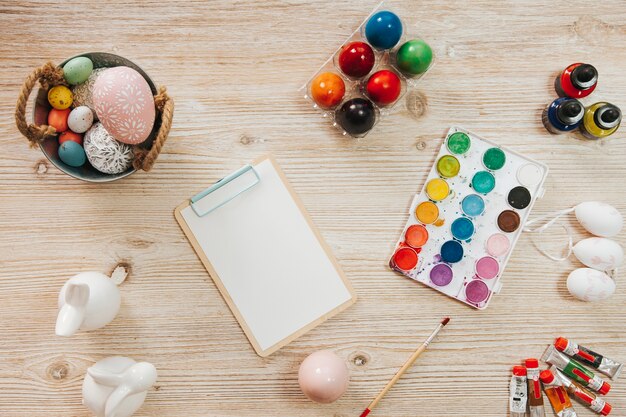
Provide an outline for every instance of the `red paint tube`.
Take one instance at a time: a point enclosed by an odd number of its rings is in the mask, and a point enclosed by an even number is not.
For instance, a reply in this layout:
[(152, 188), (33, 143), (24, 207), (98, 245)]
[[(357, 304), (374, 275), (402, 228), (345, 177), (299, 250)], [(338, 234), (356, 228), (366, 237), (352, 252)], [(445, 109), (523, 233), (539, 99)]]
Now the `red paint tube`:
[(591, 367), (608, 376), (612, 379), (616, 379), (619, 375), (623, 367), (623, 364), (606, 357), (584, 347), (579, 345), (576, 342), (560, 337), (556, 339), (554, 345), (557, 350), (564, 353), (582, 363)]
[(575, 360), (558, 351), (555, 347), (550, 345), (542, 357), (543, 361), (557, 367), (567, 376), (585, 387), (604, 395), (608, 393), (611, 387), (607, 382), (587, 369), (581, 364)]
[(576, 382), (570, 379), (553, 365), (550, 370), (570, 394), (572, 396), (595, 412), (604, 416), (608, 416), (612, 409), (612, 406), (606, 402), (606, 401)]
[(525, 365), (527, 369), (528, 393), (528, 401), (530, 413), (530, 417), (545, 417), (545, 413), (541, 385), (539, 378), (540, 373), (538, 360), (534, 358), (525, 359)]
[(540, 372), (540, 378), (543, 384), (544, 391), (545, 391), (555, 412), (558, 417), (578, 417), (572, 405), (571, 401), (565, 389), (550, 370), (545, 370)]

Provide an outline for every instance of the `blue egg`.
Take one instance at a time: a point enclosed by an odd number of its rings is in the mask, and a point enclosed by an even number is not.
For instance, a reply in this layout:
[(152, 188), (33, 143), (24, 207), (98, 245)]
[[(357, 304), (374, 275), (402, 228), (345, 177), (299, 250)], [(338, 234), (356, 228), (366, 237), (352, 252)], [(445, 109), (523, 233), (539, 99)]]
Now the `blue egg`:
[(59, 157), (61, 161), (70, 166), (75, 167), (79, 167), (85, 164), (86, 160), (86, 155), (84, 150), (82, 146), (76, 142), (70, 141), (66, 141), (59, 146), (58, 153)]
[(453, 236), (457, 239), (462, 240), (467, 240), (471, 238), (474, 233), (474, 226), (471, 220), (465, 217), (460, 217), (453, 221), (451, 225), (451, 232)]
[(462, 210), (467, 216), (474, 217), (481, 215), (484, 211), (485, 207), (485, 203), (482, 197), (476, 194), (470, 194), (463, 199), (461, 205)]
[(440, 254), (443, 261), (449, 263), (455, 263), (461, 260), (463, 256), (464, 251), (462, 245), (457, 241), (451, 240), (444, 243), (441, 248)]
[(370, 44), (377, 49), (389, 49), (394, 47), (399, 41), (402, 35), (403, 29), (402, 23), (399, 17), (391, 11), (381, 11), (374, 14), (367, 22), (365, 28), (365, 36)]

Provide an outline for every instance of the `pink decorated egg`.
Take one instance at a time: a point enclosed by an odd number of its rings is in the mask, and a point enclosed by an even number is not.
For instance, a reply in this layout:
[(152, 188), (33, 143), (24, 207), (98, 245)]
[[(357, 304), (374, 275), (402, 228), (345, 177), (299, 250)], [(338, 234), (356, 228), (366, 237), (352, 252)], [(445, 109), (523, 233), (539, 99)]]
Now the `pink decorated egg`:
[(106, 69), (99, 75), (94, 84), (93, 91), (93, 102), (98, 118), (105, 128), (116, 140), (128, 144), (138, 144), (146, 140), (152, 131), (155, 119), (155, 108), (153, 95), (147, 82), (136, 70), (128, 67), (121, 66)]
[(300, 365), (298, 378), (300, 387), (303, 393), (311, 400), (320, 403), (330, 403), (335, 401), (341, 397), (347, 389), (349, 382), (349, 374), (348, 369), (344, 361), (333, 352), (328, 350), (323, 350), (312, 353)]

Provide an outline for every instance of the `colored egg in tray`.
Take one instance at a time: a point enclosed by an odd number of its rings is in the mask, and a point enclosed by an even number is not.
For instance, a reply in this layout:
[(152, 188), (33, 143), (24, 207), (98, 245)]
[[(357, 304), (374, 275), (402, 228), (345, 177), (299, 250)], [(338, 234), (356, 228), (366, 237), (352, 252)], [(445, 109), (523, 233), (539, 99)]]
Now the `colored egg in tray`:
[(548, 170), (547, 166), (458, 128), (451, 128), (443, 144), (421, 192), (414, 197), (409, 214), (409, 219), (389, 263), (392, 269), (476, 308), (482, 309), (486, 307), (492, 295), (501, 289), (500, 279), (533, 205), (535, 200), (543, 195), (543, 186)]
[(431, 47), (420, 38), (406, 33), (407, 26), (395, 12), (385, 9), (382, 4), (372, 14), (335, 53), (309, 81), (303, 88), (306, 92), (305, 97), (345, 135), (356, 137), (363, 137), (368, 134), (380, 119), (390, 111), (406, 92), (432, 65), (433, 55)]

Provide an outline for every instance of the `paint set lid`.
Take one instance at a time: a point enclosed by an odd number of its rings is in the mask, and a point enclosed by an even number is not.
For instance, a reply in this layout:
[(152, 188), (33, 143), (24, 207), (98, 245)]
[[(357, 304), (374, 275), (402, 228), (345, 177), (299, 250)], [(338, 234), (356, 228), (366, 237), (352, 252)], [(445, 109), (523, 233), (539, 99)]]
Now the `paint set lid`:
[(571, 125), (575, 124), (579, 122), (583, 119), (584, 113), (584, 107), (581, 102), (576, 99), (571, 98), (566, 100), (559, 105), (556, 110), (556, 116), (563, 124), (567, 125)]
[(620, 124), (622, 116), (621, 111), (618, 107), (609, 103), (607, 103), (597, 109), (594, 115), (594, 120), (599, 127), (606, 130), (615, 128)]
[(526, 368), (537, 368), (539, 367), (539, 363), (538, 359), (534, 358), (529, 358), (525, 360), (525, 364)]
[(546, 369), (546, 370), (541, 371), (539, 375), (540, 380), (545, 384), (550, 384), (555, 380), (555, 376), (554, 375), (550, 370)]
[(605, 395), (610, 391), (611, 387), (609, 383), (605, 382), (603, 382), (602, 385), (598, 391), (600, 394)]
[(589, 89), (597, 83), (598, 77), (598, 73), (596, 69), (593, 65), (589, 64), (581, 64), (572, 70), (570, 78), (573, 85), (577, 88), (582, 90)]
[(564, 352), (567, 349), (569, 342), (566, 338), (560, 337), (556, 339), (554, 345), (558, 351)]
[(527, 375), (527, 371), (526, 367), (519, 365), (517, 365), (513, 367), (513, 375), (518, 376), (525, 376)]

